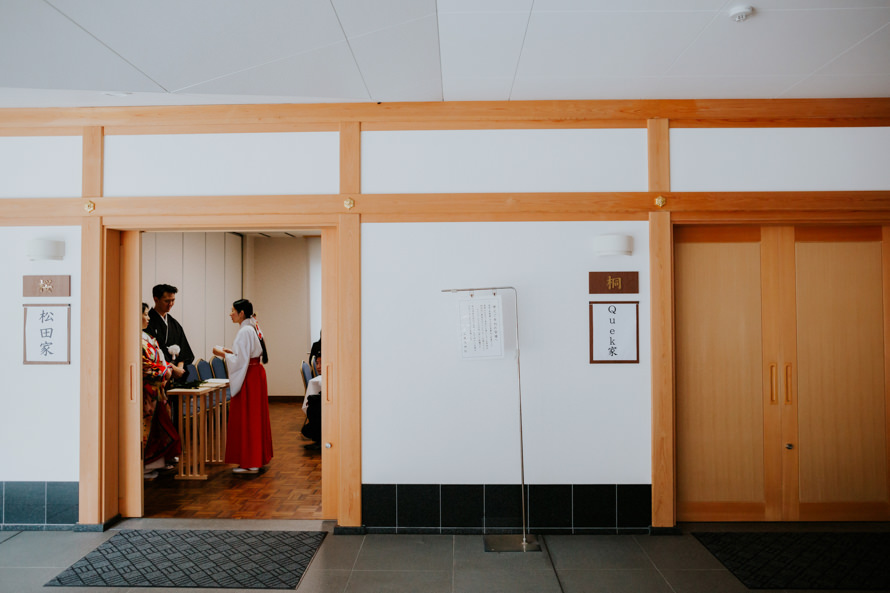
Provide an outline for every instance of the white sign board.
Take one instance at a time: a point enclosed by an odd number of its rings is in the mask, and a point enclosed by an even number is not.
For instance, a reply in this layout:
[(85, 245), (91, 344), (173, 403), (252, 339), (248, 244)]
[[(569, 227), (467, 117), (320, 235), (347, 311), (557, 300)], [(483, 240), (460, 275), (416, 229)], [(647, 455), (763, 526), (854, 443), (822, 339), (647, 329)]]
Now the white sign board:
[(24, 305), (24, 364), (70, 364), (70, 305)]
[(504, 352), (503, 311), (501, 295), (481, 296), (470, 293), (460, 295), (458, 302), (460, 318), (460, 346), (462, 359), (480, 359), (503, 358)]
[(590, 363), (639, 363), (638, 330), (639, 302), (590, 302)]

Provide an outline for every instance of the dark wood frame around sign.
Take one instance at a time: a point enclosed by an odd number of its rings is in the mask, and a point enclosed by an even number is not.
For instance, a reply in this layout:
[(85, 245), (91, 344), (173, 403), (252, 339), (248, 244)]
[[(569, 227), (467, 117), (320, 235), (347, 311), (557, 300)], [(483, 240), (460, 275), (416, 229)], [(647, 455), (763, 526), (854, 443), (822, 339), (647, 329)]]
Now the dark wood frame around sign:
[[(590, 364), (639, 364), (639, 301), (589, 301), (589, 352)], [(636, 316), (635, 323), (635, 336), (636, 358), (633, 360), (594, 360), (594, 330), (593, 315), (594, 305), (609, 305), (607, 304), (635, 305)]]

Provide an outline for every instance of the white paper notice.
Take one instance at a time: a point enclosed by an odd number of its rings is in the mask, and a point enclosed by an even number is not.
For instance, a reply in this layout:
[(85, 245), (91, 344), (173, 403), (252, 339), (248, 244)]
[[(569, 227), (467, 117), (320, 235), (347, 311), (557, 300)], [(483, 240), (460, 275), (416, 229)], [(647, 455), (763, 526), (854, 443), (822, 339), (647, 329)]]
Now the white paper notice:
[(481, 296), (461, 295), (459, 299), (461, 354), (461, 359), (503, 358), (504, 354), (503, 312), (501, 295)]
[(25, 306), (25, 363), (69, 363), (69, 325), (70, 305), (52, 305), (48, 306), (29, 305)]
[(639, 362), (638, 337), (638, 302), (633, 302), (620, 303), (616, 302), (603, 303), (591, 302), (591, 363)]

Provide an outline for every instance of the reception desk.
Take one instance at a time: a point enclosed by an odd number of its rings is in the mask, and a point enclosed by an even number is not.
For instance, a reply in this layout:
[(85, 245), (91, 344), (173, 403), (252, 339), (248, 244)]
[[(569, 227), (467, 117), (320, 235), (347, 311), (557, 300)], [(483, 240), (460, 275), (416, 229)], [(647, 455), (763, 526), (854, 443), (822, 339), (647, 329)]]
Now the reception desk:
[(226, 393), (228, 388), (228, 379), (214, 379), (204, 383), (200, 387), (191, 389), (176, 388), (166, 391), (168, 397), (178, 397), (180, 411), (178, 426), (182, 447), (178, 471), (174, 479), (185, 480), (205, 480), (209, 477), (205, 470), (205, 465), (223, 463), (226, 445), (227, 409)]

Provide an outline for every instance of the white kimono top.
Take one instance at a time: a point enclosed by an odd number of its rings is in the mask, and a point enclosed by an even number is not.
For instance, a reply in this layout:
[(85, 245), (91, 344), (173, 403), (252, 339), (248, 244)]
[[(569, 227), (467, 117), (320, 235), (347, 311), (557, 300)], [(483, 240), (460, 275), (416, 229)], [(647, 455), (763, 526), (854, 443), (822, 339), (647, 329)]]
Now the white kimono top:
[(225, 359), (229, 376), (231, 395), (236, 396), (241, 390), (251, 358), (259, 358), (262, 354), (262, 348), (255, 328), (249, 319), (242, 322), (231, 349), (233, 354), (226, 353)]

